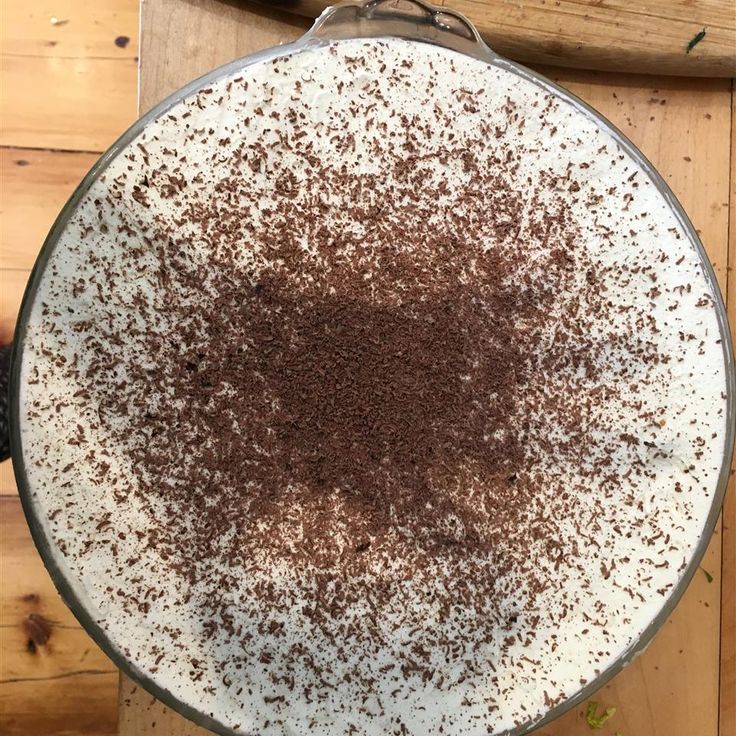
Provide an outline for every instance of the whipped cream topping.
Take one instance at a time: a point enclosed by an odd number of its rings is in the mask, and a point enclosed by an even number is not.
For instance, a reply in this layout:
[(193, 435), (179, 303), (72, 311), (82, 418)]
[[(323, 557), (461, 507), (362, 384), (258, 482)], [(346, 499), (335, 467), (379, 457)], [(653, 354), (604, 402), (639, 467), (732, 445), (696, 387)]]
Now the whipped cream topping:
[(533, 82), (449, 50), (399, 39), (341, 41), (285, 54), (229, 74), (170, 108), (111, 162), (74, 211), (40, 278), (24, 341), (21, 401), (22, 447), (28, 486), (58, 566), (114, 647), (155, 683), (235, 732), (267, 734), (497, 733), (538, 720), (623, 656), (666, 603), (698, 545), (713, 500), (726, 438), (725, 370), (714, 296), (695, 247), (655, 184), (595, 120)]

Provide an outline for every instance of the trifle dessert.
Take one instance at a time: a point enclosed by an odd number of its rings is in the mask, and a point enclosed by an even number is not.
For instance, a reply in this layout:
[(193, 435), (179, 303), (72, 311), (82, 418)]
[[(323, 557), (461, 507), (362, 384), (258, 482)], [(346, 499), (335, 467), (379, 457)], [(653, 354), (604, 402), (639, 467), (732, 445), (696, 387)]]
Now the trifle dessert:
[(694, 244), (658, 186), (596, 119), (541, 85), (502, 68), (449, 50), (399, 38), (343, 40), (306, 47), (226, 74), (175, 103), (112, 160), (74, 210), (38, 281), (25, 332), (20, 407), (25, 484), (56, 565), (98, 630), (140, 675), (229, 734), (497, 734), (533, 723), (593, 681), (628, 650), (664, 606), (685, 572), (704, 531), (726, 447), (726, 370), (713, 289)]

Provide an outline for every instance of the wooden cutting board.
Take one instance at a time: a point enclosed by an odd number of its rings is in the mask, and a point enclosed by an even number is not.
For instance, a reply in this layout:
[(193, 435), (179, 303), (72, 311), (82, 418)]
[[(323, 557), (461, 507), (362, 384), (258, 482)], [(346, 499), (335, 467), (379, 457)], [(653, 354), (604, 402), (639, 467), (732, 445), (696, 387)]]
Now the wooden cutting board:
[[(433, 0), (435, 5), (451, 7), (471, 20), (494, 50), (510, 58), (524, 62), (601, 70), (692, 76), (736, 76), (736, 1), (727, 0)], [(314, 18), (332, 2), (325, 0), (260, 0), (265, 4)], [(687, 47), (696, 41), (689, 52)]]
[[(601, 731), (591, 732), (579, 707), (538, 732), (538, 736), (614, 736), (617, 732), (624, 736), (734, 736), (736, 732), (736, 656), (736, 507), (733, 482), (727, 497), (726, 521), (718, 526), (702, 566), (713, 579), (698, 571), (680, 605), (646, 651), (595, 696), (601, 706), (616, 706), (616, 714)], [(546, 69), (546, 73), (599, 109), (626, 133), (652, 161), (672, 187), (701, 233), (725, 294), (727, 278), (731, 120), (731, 81), (724, 79), (690, 79)], [(142, 0), (140, 106), (144, 112), (165, 95), (217, 65), (259, 49), (296, 39), (308, 25), (304, 19), (219, 0)], [(207, 734), (158, 702), (124, 676), (120, 686), (119, 736), (194, 736)], [(736, 283), (731, 286), (729, 308), (735, 323)], [(736, 215), (732, 215), (731, 233), (736, 234)], [(736, 238), (730, 250), (736, 264)]]

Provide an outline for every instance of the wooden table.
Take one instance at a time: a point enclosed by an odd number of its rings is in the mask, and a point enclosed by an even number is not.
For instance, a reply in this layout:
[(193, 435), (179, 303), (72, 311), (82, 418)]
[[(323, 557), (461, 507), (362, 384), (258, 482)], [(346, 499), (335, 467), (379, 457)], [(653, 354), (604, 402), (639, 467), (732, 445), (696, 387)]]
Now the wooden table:
[[(670, 620), (665, 624), (646, 652), (600, 691), (596, 698), (601, 705), (617, 707), (617, 712), (600, 733), (604, 736), (727, 736), (736, 735), (736, 500), (732, 481), (722, 522), (717, 528), (699, 572)], [(736, 279), (728, 265), (730, 216), (731, 258), (736, 263), (736, 174), (730, 160), (731, 141), (736, 141), (736, 128), (732, 116), (732, 80), (636, 76), (619, 73), (589, 72), (548, 68), (543, 71), (602, 112), (638, 145), (670, 184), (694, 222), (706, 246), (725, 295), (730, 287), (729, 312), (732, 325), (736, 322)], [(143, 0), (141, 12), (140, 111), (144, 112), (164, 96), (213, 67), (253, 51), (295, 39), (308, 27), (305, 20), (219, 0)], [(123, 676), (120, 687), (119, 736), (186, 736), (205, 733), (152, 699), (150, 695)], [(567, 714), (539, 732), (540, 736), (591, 736), (581, 708)]]

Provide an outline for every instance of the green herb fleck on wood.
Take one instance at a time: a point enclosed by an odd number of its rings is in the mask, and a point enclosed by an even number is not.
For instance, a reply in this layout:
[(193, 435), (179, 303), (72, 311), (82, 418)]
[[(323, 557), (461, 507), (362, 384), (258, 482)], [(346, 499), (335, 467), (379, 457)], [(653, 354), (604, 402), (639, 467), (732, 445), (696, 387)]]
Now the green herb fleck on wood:
[(690, 54), (693, 49), (703, 40), (706, 35), (706, 31), (704, 28), (694, 36), (688, 43), (686, 49), (686, 53)]
[(713, 575), (706, 570), (702, 567), (700, 567), (701, 570), (704, 574), (708, 582), (708, 583), (712, 583), (714, 579)]
[(586, 714), (586, 719), (588, 726), (592, 729), (602, 729), (603, 725), (616, 713), (616, 707), (608, 707), (602, 714), (598, 715), (598, 703), (594, 701), (590, 701), (587, 705)]

